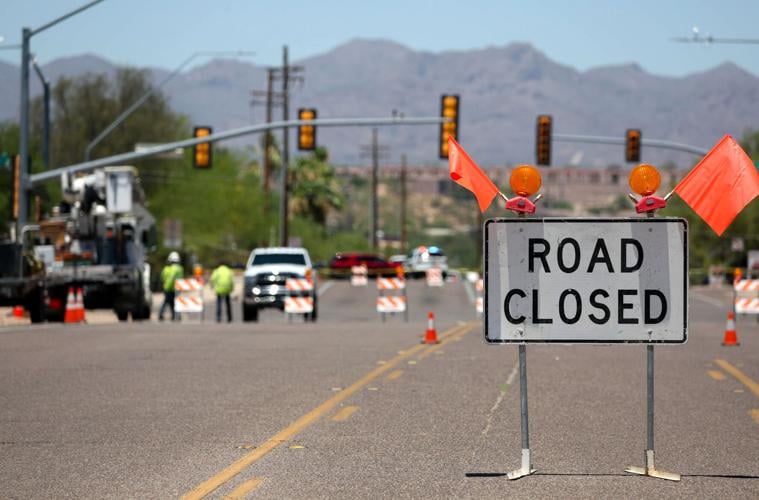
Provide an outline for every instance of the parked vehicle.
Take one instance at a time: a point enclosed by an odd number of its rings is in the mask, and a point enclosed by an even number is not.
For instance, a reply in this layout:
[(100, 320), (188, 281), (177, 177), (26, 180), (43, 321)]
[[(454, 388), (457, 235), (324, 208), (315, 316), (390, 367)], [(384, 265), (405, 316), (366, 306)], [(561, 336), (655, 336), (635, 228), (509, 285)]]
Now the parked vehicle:
[(36, 224), (23, 226), (18, 241), (0, 243), (0, 305), (22, 305), (29, 311), (31, 321), (35, 323), (46, 320), (63, 321), (69, 288), (83, 287), (85, 307), (90, 308), (112, 308), (120, 321), (126, 321), (131, 314), (133, 320), (149, 319), (151, 312), (150, 267), (145, 258), (147, 252), (155, 246), (155, 220), (144, 206), (144, 193), (140, 186), (136, 168), (129, 166), (114, 166), (95, 169), (92, 173), (71, 179), (68, 174), (62, 174), (62, 200), (50, 216)]
[(243, 321), (258, 321), (259, 310), (263, 308), (277, 308), (284, 312), (285, 297), (289, 294), (286, 288), (286, 279), (291, 278), (302, 278), (311, 280), (313, 284), (313, 290), (309, 292), (301, 292), (300, 296), (311, 296), (313, 300), (313, 312), (306, 315), (306, 321), (317, 321), (317, 285), (316, 278), (308, 251), (304, 248), (294, 247), (272, 247), (254, 249), (248, 260), (244, 276), (244, 290), (242, 304), (242, 311)]
[(420, 278), (425, 276), (427, 270), (434, 267), (442, 270), (444, 278), (448, 271), (447, 258), (441, 249), (436, 246), (420, 246), (413, 250), (408, 260), (405, 267), (407, 275), (414, 278)]
[(337, 278), (349, 278), (351, 274), (351, 270), (353, 266), (366, 266), (367, 270), (369, 276), (395, 276), (402, 271), (402, 264), (397, 262), (391, 262), (374, 253), (348, 252), (336, 254), (329, 262), (329, 267), (330, 277)]

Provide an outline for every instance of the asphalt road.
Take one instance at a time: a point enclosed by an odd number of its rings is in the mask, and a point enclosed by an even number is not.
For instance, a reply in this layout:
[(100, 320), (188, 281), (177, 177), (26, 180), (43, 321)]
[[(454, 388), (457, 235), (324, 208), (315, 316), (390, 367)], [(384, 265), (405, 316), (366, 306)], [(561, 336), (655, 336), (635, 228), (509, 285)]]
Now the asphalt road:
[[(758, 498), (759, 486), (759, 327), (754, 319), (738, 319), (739, 347), (721, 347), (729, 296), (724, 290), (692, 289), (690, 296), (690, 336), (687, 345), (656, 347), (656, 467), (684, 475), (679, 483), (625, 474), (626, 466), (644, 464), (645, 432), (645, 348), (641, 346), (528, 346), (531, 457), (537, 474), (510, 482), (504, 474), (520, 466), (519, 390), (516, 346), (485, 346), (470, 296), (462, 282), (435, 289), (413, 282), (409, 290), (410, 322), (394, 317), (382, 323), (374, 310), (375, 288), (352, 289), (346, 281), (322, 286), (318, 323), (289, 322), (277, 311), (267, 311), (259, 324), (239, 323), (239, 302), (234, 306), (238, 322), (4, 326), (0, 331), (0, 498), (219, 498), (395, 498), (608, 497)], [(434, 311), (440, 344), (422, 345), (427, 311)]]

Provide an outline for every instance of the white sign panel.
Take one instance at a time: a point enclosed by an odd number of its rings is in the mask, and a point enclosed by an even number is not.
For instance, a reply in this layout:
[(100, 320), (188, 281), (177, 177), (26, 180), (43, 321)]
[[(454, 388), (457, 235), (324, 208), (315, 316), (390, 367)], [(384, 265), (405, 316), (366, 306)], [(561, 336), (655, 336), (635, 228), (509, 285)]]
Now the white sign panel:
[(485, 338), (488, 343), (683, 343), (687, 340), (687, 223), (684, 219), (664, 218), (526, 219), (489, 219), (485, 225)]

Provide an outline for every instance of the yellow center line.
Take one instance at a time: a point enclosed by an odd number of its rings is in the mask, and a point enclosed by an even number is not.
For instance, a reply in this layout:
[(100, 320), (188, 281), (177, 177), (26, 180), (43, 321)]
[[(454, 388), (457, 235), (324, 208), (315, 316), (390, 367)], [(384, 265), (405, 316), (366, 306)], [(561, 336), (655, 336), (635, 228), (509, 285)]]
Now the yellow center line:
[(755, 423), (759, 424), (759, 409), (753, 409), (749, 411), (749, 413), (751, 417), (754, 421)]
[(748, 388), (759, 399), (759, 383), (753, 380), (737, 368), (725, 360), (721, 359), (715, 359), (715, 363), (719, 365), (723, 370), (727, 372)]
[(404, 371), (399, 369), (394, 371), (389, 374), (386, 378), (387, 381), (392, 381), (397, 379), (401, 377)]
[(709, 376), (713, 379), (718, 381), (725, 380), (726, 378), (725, 374), (717, 370), (708, 370), (707, 372)]
[(224, 497), (224, 500), (240, 500), (245, 499), (247, 495), (263, 483), (264, 479), (265, 478), (259, 477), (245, 481), (232, 490), (229, 494)]
[(330, 420), (337, 422), (343, 421), (350, 417), (353, 413), (357, 411), (359, 407), (357, 406), (346, 406), (333, 416)]
[[(342, 402), (380, 376), (394, 368), (401, 362), (427, 347), (425, 344), (417, 344), (383, 364), (374, 369), (350, 386), (338, 392), (332, 397), (298, 419), (280, 431), (256, 448), (182, 496), (182, 499), (189, 500), (201, 499), (235, 476), (284, 442), (288, 441), (300, 432), (315, 422), (326, 413), (331, 411)], [(442, 334), (440, 338), (445, 338), (465, 328), (472, 326), (465, 324), (453, 328)]]
[(462, 330), (455, 333), (449, 336), (443, 340), (438, 344), (433, 345), (428, 349), (421, 353), (417, 356), (417, 360), (421, 360), (427, 357), (433, 353), (444, 347), (447, 343), (458, 340), (462, 338), (467, 334), (472, 331), (479, 322), (471, 322), (464, 325), (463, 326)]

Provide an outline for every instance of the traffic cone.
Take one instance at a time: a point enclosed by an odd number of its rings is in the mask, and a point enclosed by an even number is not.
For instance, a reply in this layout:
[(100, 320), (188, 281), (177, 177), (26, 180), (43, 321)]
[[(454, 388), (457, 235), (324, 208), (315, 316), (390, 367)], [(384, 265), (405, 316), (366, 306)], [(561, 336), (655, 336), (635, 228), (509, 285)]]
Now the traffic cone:
[(85, 313), (85, 309), (83, 301), (83, 291), (80, 286), (76, 291), (77, 318), (79, 322), (86, 322)]
[(724, 346), (736, 346), (741, 344), (738, 342), (737, 333), (735, 328), (734, 313), (732, 312), (728, 312), (727, 315), (726, 327), (722, 344)]
[(437, 333), (434, 324), (434, 312), (428, 312), (428, 321), (427, 328), (425, 334), (425, 338), (423, 343), (428, 344), (435, 344), (439, 343), (437, 337)]
[(76, 296), (73, 287), (69, 287), (67, 295), (66, 304), (64, 314), (64, 323), (75, 323), (79, 322), (76, 302)]
[(24, 310), (23, 306), (18, 305), (13, 308), (12, 313), (13, 317), (19, 318), (23, 318), (24, 314)]

